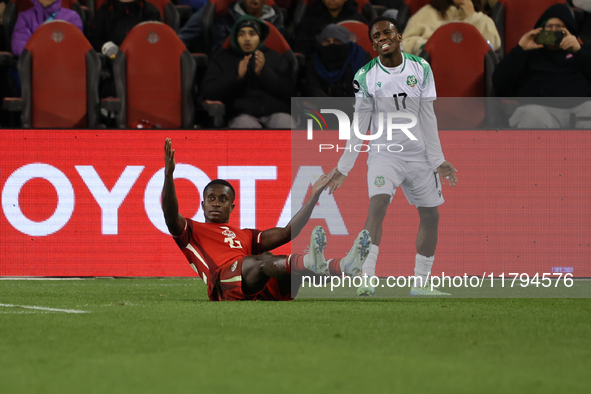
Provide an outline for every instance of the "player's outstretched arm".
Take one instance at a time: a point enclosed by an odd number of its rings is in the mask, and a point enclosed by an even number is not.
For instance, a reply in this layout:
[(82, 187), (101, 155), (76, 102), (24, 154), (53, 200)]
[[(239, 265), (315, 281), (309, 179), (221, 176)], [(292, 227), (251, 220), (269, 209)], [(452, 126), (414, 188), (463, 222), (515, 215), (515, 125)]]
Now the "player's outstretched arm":
[(185, 225), (185, 218), (179, 213), (178, 204), (174, 182), (173, 175), (175, 167), (175, 161), (174, 156), (175, 152), (172, 148), (171, 138), (166, 138), (164, 149), (165, 151), (165, 179), (162, 194), (162, 207), (167, 227), (171, 235), (178, 236), (183, 232)]
[(263, 251), (268, 251), (285, 244), (289, 242), (299, 234), (308, 221), (317, 202), (322, 192), (327, 188), (335, 173), (335, 169), (327, 174), (323, 175), (318, 179), (313, 186), (311, 195), (298, 212), (290, 221), (285, 228), (276, 228), (265, 230), (261, 235), (261, 245)]

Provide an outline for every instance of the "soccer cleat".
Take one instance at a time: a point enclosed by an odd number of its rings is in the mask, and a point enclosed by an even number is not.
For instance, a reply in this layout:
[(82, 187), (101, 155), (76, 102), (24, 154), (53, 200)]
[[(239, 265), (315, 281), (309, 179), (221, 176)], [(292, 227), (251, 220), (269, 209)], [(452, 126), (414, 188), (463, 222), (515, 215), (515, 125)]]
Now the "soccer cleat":
[(369, 253), (371, 246), (371, 237), (370, 232), (364, 229), (358, 235), (350, 251), (340, 262), (340, 267), (342, 272), (349, 277), (358, 276), (360, 275), (362, 267)]
[(365, 274), (361, 276), (364, 277), (364, 284), (357, 288), (357, 295), (360, 296), (373, 296), (376, 292), (376, 287), (373, 287), (370, 283), (370, 277), (369, 277)]
[(324, 251), (327, 243), (324, 229), (320, 226), (316, 226), (311, 233), (310, 245), (308, 259), (304, 259), (304, 264), (305, 268), (319, 275), (330, 276), (329, 268), (324, 255)]
[(428, 283), (426, 286), (420, 287), (412, 287), (411, 290), (410, 295), (413, 296), (443, 296), (452, 295), (449, 293), (443, 292), (439, 290), (436, 288), (431, 289), (431, 287)]

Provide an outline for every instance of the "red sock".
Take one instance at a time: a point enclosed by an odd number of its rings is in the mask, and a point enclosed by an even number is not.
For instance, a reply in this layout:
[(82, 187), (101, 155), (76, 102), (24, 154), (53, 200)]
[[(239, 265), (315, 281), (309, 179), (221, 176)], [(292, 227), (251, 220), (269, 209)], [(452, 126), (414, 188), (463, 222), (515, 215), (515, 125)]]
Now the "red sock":
[(340, 268), (340, 264), (341, 258), (337, 259), (332, 259), (328, 261), (329, 270), (331, 275), (334, 276), (341, 276), (342, 272)]
[(292, 255), (288, 255), (286, 263), (287, 271), (289, 273), (293, 272), (292, 271), (300, 273), (307, 272), (311, 272), (305, 268), (304, 263), (304, 254), (290, 254)]

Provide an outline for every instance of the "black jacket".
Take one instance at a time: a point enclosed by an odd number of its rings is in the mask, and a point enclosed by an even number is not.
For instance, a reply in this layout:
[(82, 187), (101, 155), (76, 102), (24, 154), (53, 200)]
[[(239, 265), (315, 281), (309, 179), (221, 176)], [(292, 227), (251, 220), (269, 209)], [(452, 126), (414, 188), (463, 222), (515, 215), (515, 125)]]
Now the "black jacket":
[(315, 48), (316, 42), (316, 38), (328, 24), (336, 24), (345, 20), (355, 20), (368, 24), (368, 22), (357, 10), (359, 5), (353, 0), (346, 0), (341, 11), (334, 19), (322, 1), (318, 0), (312, 6), (307, 14), (302, 20), (300, 24), (296, 29), (295, 38), (295, 42), (293, 48), (294, 52), (300, 52), (306, 55), (311, 55)]
[(497, 96), (534, 97), (591, 97), (591, 49), (582, 44), (580, 51), (575, 53), (559, 50), (552, 50), (543, 48), (526, 51), (518, 45), (508, 53), (497, 66), (493, 75), (493, 83)]
[(245, 56), (232, 49), (223, 49), (212, 58), (203, 82), (202, 95), (204, 99), (222, 101), (227, 107), (229, 116), (233, 117), (242, 114), (247, 114), (257, 117), (267, 116), (279, 112), (290, 113), (290, 104), (294, 83), (291, 77), (291, 72), (287, 59), (279, 53), (263, 46), (261, 50), (265, 57), (265, 64), (260, 75), (254, 74), (254, 56), (251, 58), (246, 75), (242, 80), (238, 80), (238, 64)]
[(104, 43), (111, 41), (119, 47), (133, 27), (142, 22), (147, 21), (161, 21), (160, 12), (155, 6), (148, 2), (143, 0), (137, 0), (127, 3), (123, 3), (117, 0), (108, 0), (96, 13), (90, 25), (89, 34), (89, 40), (94, 49), (100, 53)]

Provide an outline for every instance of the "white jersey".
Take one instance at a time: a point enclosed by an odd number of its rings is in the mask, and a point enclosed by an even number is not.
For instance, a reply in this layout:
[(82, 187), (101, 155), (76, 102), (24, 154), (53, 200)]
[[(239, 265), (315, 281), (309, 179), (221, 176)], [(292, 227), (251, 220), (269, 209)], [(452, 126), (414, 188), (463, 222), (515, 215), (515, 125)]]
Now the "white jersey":
[[(346, 149), (338, 164), (339, 171), (345, 175), (352, 169), (359, 151), (369, 151), (368, 164), (375, 160), (396, 158), (404, 161), (429, 162), (434, 169), (444, 161), (439, 141), (436, 120), (434, 115), (432, 103), (436, 98), (436, 90), (431, 66), (422, 58), (402, 52), (403, 61), (398, 67), (390, 68), (383, 65), (377, 56), (356, 73), (353, 83), (356, 97), (355, 110), (358, 114), (359, 129), (362, 135), (369, 128), (371, 135), (379, 134), (380, 121), (378, 113), (382, 114), (382, 133), (378, 139), (366, 141), (355, 138), (354, 133), (348, 144), (352, 149)], [(416, 125), (407, 129), (417, 140), (412, 140), (402, 130), (393, 130), (389, 140), (387, 133), (387, 120), (385, 113), (401, 113), (401, 118), (394, 118), (392, 124), (408, 124), (412, 121), (406, 114), (412, 114), (417, 121)], [(371, 148), (355, 149), (355, 145), (366, 144)]]

